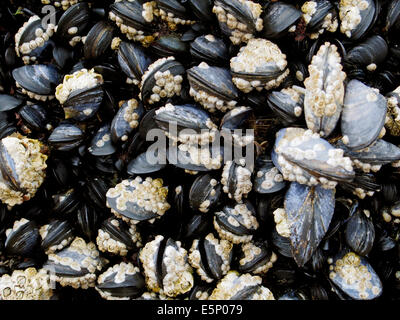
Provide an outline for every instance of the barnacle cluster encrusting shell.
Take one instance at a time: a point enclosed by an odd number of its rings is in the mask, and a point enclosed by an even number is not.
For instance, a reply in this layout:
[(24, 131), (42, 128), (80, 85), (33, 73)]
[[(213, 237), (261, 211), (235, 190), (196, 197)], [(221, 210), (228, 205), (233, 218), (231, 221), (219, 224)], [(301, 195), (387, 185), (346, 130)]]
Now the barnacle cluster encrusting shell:
[(400, 55), (398, 35), (400, 28), (400, 0), (358, 0), (108, 0), (13, 0), (0, 5), (0, 299), (176, 300), (307, 300), (399, 300), (400, 292), (399, 236), (400, 232)]

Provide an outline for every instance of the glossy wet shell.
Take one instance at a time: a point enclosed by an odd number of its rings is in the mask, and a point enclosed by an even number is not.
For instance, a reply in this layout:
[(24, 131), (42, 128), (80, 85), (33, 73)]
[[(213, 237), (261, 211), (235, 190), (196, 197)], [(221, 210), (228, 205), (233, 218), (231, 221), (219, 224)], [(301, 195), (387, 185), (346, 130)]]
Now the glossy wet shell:
[(342, 140), (348, 148), (355, 150), (359, 150), (369, 146), (377, 139), (384, 125), (386, 116), (387, 106), (385, 98), (374, 89), (365, 85), (361, 82), (357, 80), (351, 80), (346, 87), (341, 123), (341, 128), (343, 136)]
[(329, 273), (329, 277), (333, 282), (337, 286), (350, 297), (357, 300), (369, 300), (374, 299), (381, 295), (382, 291), (382, 284), (378, 276), (366, 259), (357, 255), (353, 252), (344, 252), (330, 260)]

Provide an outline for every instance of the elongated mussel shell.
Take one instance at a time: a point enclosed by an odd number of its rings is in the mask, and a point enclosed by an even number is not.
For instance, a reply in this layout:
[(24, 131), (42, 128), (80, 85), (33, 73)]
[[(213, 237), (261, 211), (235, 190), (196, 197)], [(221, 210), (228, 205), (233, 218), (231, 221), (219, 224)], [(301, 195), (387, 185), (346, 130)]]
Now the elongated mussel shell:
[(218, 38), (211, 34), (198, 36), (190, 45), (190, 52), (193, 58), (198, 59), (196, 60), (204, 61), (210, 64), (218, 65), (222, 65), (227, 63), (228, 59), (228, 49), (223, 40)]
[(62, 84), (58, 85), (56, 89), (56, 99), (63, 105), (66, 120), (70, 118), (79, 121), (84, 121), (93, 117), (98, 110), (103, 100), (104, 91), (102, 90), (103, 79), (102, 75), (95, 72), (94, 69), (89, 70), (85, 69), (82, 69), (71, 74), (65, 76)]
[(327, 260), (330, 264), (329, 270), (329, 277), (336, 286), (337, 286), (345, 293), (353, 299), (358, 300), (371, 300), (380, 296), (382, 292), (382, 283), (377, 274), (365, 258), (357, 255), (356, 253), (343, 251), (335, 257)]
[(345, 58), (345, 63), (353, 66), (364, 67), (364, 66), (370, 71), (375, 71), (377, 64), (382, 63), (385, 59), (388, 53), (388, 46), (385, 40), (381, 36), (377, 35), (373, 35), (361, 43), (350, 50), (347, 54)]
[(201, 278), (203, 280), (209, 283), (222, 278), (229, 270), (232, 257), (232, 252), (233, 244), (226, 240), (219, 240), (211, 233), (206, 236), (206, 237), (199, 240), (194, 240), (191, 247), (188, 259), (191, 265), (196, 271)]
[(85, 59), (96, 59), (100, 57), (105, 53), (107, 49), (109, 49), (113, 38), (114, 28), (105, 21), (100, 21), (93, 26), (87, 35), (85, 41), (83, 50)]
[(136, 85), (139, 85), (141, 81), (143, 75), (148, 68), (151, 63), (151, 60), (145, 52), (142, 47), (136, 44), (124, 41), (118, 38), (114, 38), (112, 43), (112, 47), (118, 50), (118, 61), (119, 65), (128, 78), (126, 82), (131, 82)]
[(275, 300), (273, 293), (266, 287), (262, 286), (262, 278), (258, 276), (253, 276), (248, 273), (240, 275), (237, 271), (231, 271), (223, 278), (222, 278), (213, 291), (208, 300)]
[(140, 154), (130, 161), (127, 166), (127, 173), (131, 176), (151, 173), (159, 171), (166, 167), (167, 163), (165, 149), (159, 149), (153, 150), (149, 148), (148, 150)]
[(234, 108), (225, 114), (220, 123), (220, 131), (224, 138), (225, 143), (229, 142), (234, 144), (234, 146), (240, 147), (244, 147), (250, 144), (254, 144), (254, 132), (248, 128), (253, 128), (253, 122), (255, 119), (254, 113), (252, 107), (247, 107), (241, 106)]
[(111, 140), (111, 133), (110, 124), (105, 124), (100, 128), (94, 136), (89, 147), (88, 148), (89, 153), (90, 153), (95, 156), (106, 156), (115, 153), (116, 149), (113, 144)]
[(46, 110), (43, 106), (34, 104), (32, 105), (29, 104), (24, 106), (20, 109), (18, 113), (22, 120), (25, 125), (31, 130), (42, 132), (46, 130), (51, 128), (51, 124), (48, 121), (48, 114)]
[(76, 210), (80, 203), (80, 194), (78, 190), (74, 188), (70, 188), (69, 190), (55, 194), (52, 196), (54, 205), (52, 209), (54, 213), (62, 215), (66, 215), (70, 214)]
[(147, 287), (154, 292), (164, 294), (169, 297), (175, 297), (190, 291), (193, 286), (194, 281), (192, 273), (192, 269), (187, 261), (187, 252), (181, 245), (180, 241), (175, 241), (170, 238), (166, 239), (161, 235), (157, 235), (154, 240), (147, 243), (144, 248), (140, 251), (139, 256), (140, 261), (143, 267)]
[(400, 134), (400, 86), (393, 91), (387, 94), (387, 112), (385, 122), (385, 128), (389, 130), (390, 134), (394, 136), (399, 136)]
[(54, 220), (47, 224), (41, 227), (39, 231), (42, 239), (41, 244), (42, 249), (44, 250), (46, 254), (53, 253), (59, 250), (61, 250), (68, 245), (72, 241), (74, 237), (73, 233), (73, 229), (69, 222), (67, 221)]
[(303, 107), (305, 91), (302, 87), (294, 86), (289, 88), (285, 88), (280, 91), (273, 91), (267, 95), (267, 104), (272, 110), (280, 119), (284, 125), (289, 125), (294, 123), (298, 121), (300, 116), (303, 114)]
[(76, 289), (79, 288), (85, 289), (95, 286), (96, 278), (96, 272), (102, 270), (104, 261), (101, 259), (94, 243), (86, 243), (82, 238), (76, 237), (69, 246), (56, 253), (49, 254), (48, 259), (42, 268), (51, 272), (51, 280), (58, 282), (63, 286), (71, 286)]
[(253, 38), (255, 33), (263, 29), (263, 22), (261, 18), (262, 9), (260, 4), (251, 1), (231, 0), (215, 0), (212, 12), (216, 14), (219, 24), (221, 30), (225, 35), (229, 37), (233, 44), (237, 45), (242, 42), (246, 42), (250, 39)]
[(79, 146), (82, 142), (84, 137), (84, 133), (78, 126), (68, 123), (64, 123), (55, 128), (49, 137), (48, 141), (53, 148), (60, 151), (69, 151)]
[(379, 139), (368, 147), (357, 151), (354, 151), (350, 149), (340, 141), (338, 141), (337, 146), (344, 150), (346, 156), (350, 157), (352, 159), (354, 166), (360, 169), (364, 172), (368, 173), (371, 171), (376, 172), (380, 169), (382, 165), (388, 164), (400, 160), (400, 148), (391, 143), (385, 141), (381, 139)]
[(54, 33), (55, 25), (50, 23), (46, 24), (45, 29), (41, 18), (36, 15), (30, 17), (28, 21), (21, 27), (15, 35), (15, 50), (18, 57), (22, 57), (25, 64), (28, 64), (36, 60), (35, 53), (36, 48), (43, 48), (46, 43), (48, 43), (50, 37), (52, 37)]
[(43, 152), (44, 145), (37, 140), (27, 138), (23, 136), (15, 134), (2, 139), (0, 143), (0, 200), (10, 206), (14, 206), (30, 199), (36, 194), (36, 192), (43, 182), (45, 177), (45, 173), (47, 156)]
[(189, 193), (189, 205), (193, 210), (197, 210), (204, 213), (208, 212), (218, 201), (221, 195), (222, 187), (220, 183), (209, 174), (207, 173), (196, 178), (191, 187)]
[(156, 29), (154, 24), (152, 23), (155, 17), (153, 13), (155, 8), (155, 2), (147, 2), (144, 0), (138, 0), (132, 1), (125, 0), (121, 1), (115, 1), (110, 7), (109, 18), (114, 21), (121, 31), (129, 40), (140, 41), (143, 43), (149, 43), (154, 39)]
[(77, 223), (78, 229), (84, 237), (86, 239), (90, 241), (94, 241), (97, 235), (98, 226), (100, 221), (100, 213), (92, 207), (85, 203), (77, 209)]
[(285, 200), (284, 204), (287, 222), (289, 230), (293, 257), (298, 265), (303, 266), (309, 260), (328, 230), (334, 212), (335, 204), (335, 190), (325, 189), (320, 186), (311, 187), (302, 185), (293, 181), (285, 196)]
[(107, 205), (116, 216), (128, 222), (135, 223), (142, 221), (149, 220), (162, 216), (170, 207), (166, 200), (168, 188), (163, 186), (163, 182), (162, 179), (153, 179), (148, 177), (144, 180), (137, 176), (135, 179), (130, 179), (124, 180), (113, 188), (109, 189), (106, 195), (107, 199)]
[(131, 263), (122, 262), (109, 268), (103, 273), (99, 275), (95, 289), (100, 293), (101, 297), (107, 300), (128, 300), (137, 297), (142, 294), (145, 289), (145, 281), (138, 268)]
[(239, 203), (241, 203), (243, 198), (247, 197), (247, 195), (252, 189), (252, 183), (251, 179), (252, 173), (253, 168), (247, 166), (245, 161), (242, 158), (241, 161), (227, 161), (224, 166), (222, 174), (221, 181), (223, 188), (224, 193), (227, 193), (229, 198), (234, 200)]
[(241, 204), (230, 204), (223, 207), (221, 211), (214, 212), (214, 226), (220, 237), (236, 244), (250, 242), (255, 231), (258, 229), (259, 225), (257, 221), (255, 209), (249, 201), (246, 201)]
[(374, 244), (375, 236), (375, 228), (373, 223), (361, 210), (357, 210), (349, 219), (346, 224), (345, 234), (346, 242), (353, 251), (359, 255), (366, 256), (371, 250)]
[(271, 158), (276, 166), (282, 174), (285, 180), (296, 181), (301, 184), (306, 184), (311, 186), (320, 184), (326, 188), (334, 189), (338, 181), (351, 181), (354, 177), (354, 172), (350, 158), (343, 156), (344, 151), (340, 149), (336, 149), (316, 133), (312, 133), (312, 131), (299, 128), (285, 128), (278, 132)]
[(212, 13), (212, 9), (213, 1), (211, 0), (188, 0), (189, 6), (191, 9), (193, 13), (198, 19), (204, 21), (209, 22), (211, 21), (213, 16)]
[(269, 90), (279, 86), (289, 73), (289, 69), (287, 67), (286, 55), (282, 53), (279, 47), (270, 41), (265, 39), (258, 38), (249, 40), (246, 46), (241, 47), (237, 56), (231, 58), (230, 63), (233, 84), (234, 83), (237, 88), (246, 93), (251, 92), (254, 88), (260, 92), (263, 88)]
[(187, 70), (188, 79), (190, 84), (190, 89), (189, 94), (206, 109), (211, 112), (215, 112), (217, 110), (224, 112), (233, 108), (237, 104), (238, 92), (232, 81), (232, 77), (228, 69), (214, 66), (210, 66), (205, 62), (201, 62), (199, 65)]
[(340, 116), (344, 99), (344, 82), (346, 75), (342, 70), (341, 59), (336, 46), (327, 42), (320, 47), (317, 54), (313, 57), (308, 69), (310, 76), (304, 82), (305, 88), (304, 111), (306, 121), (308, 128), (324, 137), (329, 135), (335, 128)]
[(277, 259), (277, 255), (273, 252), (266, 242), (256, 241), (258, 242), (250, 242), (243, 244), (241, 244), (240, 249), (238, 256), (238, 271), (242, 273), (265, 274), (271, 268), (272, 268)]
[(395, 30), (399, 30), (400, 28), (400, 1), (398, 0), (392, 0), (389, 5), (386, 17), (386, 22), (384, 30), (388, 31), (393, 28)]
[(279, 1), (271, 2), (264, 8), (262, 16), (264, 29), (262, 31), (263, 36), (268, 39), (280, 38), (292, 30), (291, 28), (295, 25), (297, 21), (302, 15), (301, 11), (291, 4), (289, 4)]
[(378, 3), (374, 0), (341, 0), (339, 4), (339, 16), (341, 21), (340, 24), (340, 32), (344, 34), (349, 38), (353, 40), (358, 40), (372, 27), (376, 20), (380, 9), (376, 7)]
[(13, 96), (5, 94), (0, 94), (0, 112), (9, 111), (14, 109), (20, 106), (23, 102), (24, 101)]
[(141, 119), (144, 114), (144, 109), (142, 103), (137, 101), (136, 99), (129, 99), (131, 100), (124, 101), (121, 106), (116, 115), (115, 115), (111, 124), (111, 137), (113, 142), (116, 143), (119, 141), (126, 141), (132, 131), (138, 127)]
[(216, 170), (220, 169), (223, 164), (223, 148), (214, 146), (203, 146), (200, 148), (196, 145), (187, 144), (183, 143), (178, 146), (170, 146), (167, 152), (167, 158), (169, 163), (175, 166), (192, 172)]
[(171, 56), (180, 57), (184, 58), (187, 53), (189, 48), (187, 43), (185, 42), (179, 37), (173, 34), (171, 35), (161, 36), (151, 44), (150, 49), (153, 53), (160, 57), (167, 57)]
[(106, 252), (122, 256), (126, 256), (129, 250), (136, 249), (142, 246), (141, 241), (141, 236), (137, 231), (135, 225), (129, 225), (123, 221), (112, 217), (104, 221), (103, 222), (98, 232), (98, 235), (96, 241), (99, 251)]
[(184, 143), (193, 144), (199, 144), (203, 145), (214, 141), (217, 131), (217, 126), (212, 122), (209, 114), (203, 110), (194, 105), (189, 104), (181, 105), (173, 105), (169, 103), (155, 111), (154, 119), (157, 124), (170, 139)]
[(377, 89), (370, 88), (358, 80), (351, 80), (346, 87), (343, 110), (341, 120), (341, 128), (343, 136), (342, 140), (348, 148), (355, 150), (359, 150), (369, 146), (378, 138), (384, 125), (387, 109), (387, 103), (385, 97), (382, 96)]
[(185, 73), (185, 69), (181, 63), (175, 60), (175, 59), (172, 55), (171, 57), (159, 59), (150, 65), (148, 69), (143, 76), (140, 86), (140, 96), (142, 101), (149, 104), (154, 104), (165, 98), (170, 98), (181, 93), (181, 84), (183, 80), (183, 74)]
[(36, 248), (39, 244), (39, 240), (40, 238), (38, 229), (36, 223), (23, 218), (23, 219), (15, 221), (12, 229), (7, 229), (6, 231), (5, 250), (8, 256), (16, 256), (29, 257), (34, 256)]
[(60, 81), (61, 77), (56, 67), (52, 65), (42, 65), (38, 64), (36, 65), (29, 65), (17, 68), (12, 71), (13, 78), (16, 82), (16, 86), (21, 88), (23, 94), (27, 94), (31, 98), (43, 101), (50, 100), (54, 98), (54, 91), (56, 86)]
[(307, 31), (311, 33), (310, 36), (312, 39), (320, 37), (318, 36), (326, 31), (332, 32), (336, 32), (338, 25), (338, 15), (332, 3), (328, 0), (310, 0), (312, 1), (307, 1), (302, 5), (301, 10), (303, 14), (302, 16), (307, 25)]
[(75, 46), (80, 41), (84, 31), (88, 25), (90, 20), (90, 11), (88, 3), (83, 2), (74, 5), (64, 12), (59, 21), (56, 28), (56, 35), (62, 39), (67, 40), (71, 46)]

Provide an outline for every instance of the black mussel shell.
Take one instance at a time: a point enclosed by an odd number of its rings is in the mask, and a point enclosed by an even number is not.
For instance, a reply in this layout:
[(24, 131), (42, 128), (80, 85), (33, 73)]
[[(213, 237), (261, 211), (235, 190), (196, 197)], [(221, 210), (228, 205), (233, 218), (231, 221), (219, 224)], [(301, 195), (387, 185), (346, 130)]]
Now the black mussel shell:
[(28, 128), (32, 130), (41, 132), (45, 131), (51, 127), (49, 123), (48, 117), (48, 113), (43, 106), (34, 104), (35, 105), (26, 105), (21, 108), (18, 113), (24, 123)]
[(0, 94), (0, 112), (13, 110), (14, 109), (20, 106), (24, 101), (13, 96), (12, 96), (5, 94)]
[(53, 148), (59, 151), (69, 151), (79, 146), (82, 142), (84, 137), (84, 133), (78, 126), (71, 124), (64, 123), (55, 128), (49, 137), (48, 141)]
[(42, 239), (41, 245), (42, 249), (46, 252), (53, 252), (57, 250), (60, 250), (70, 243), (74, 237), (73, 233), (73, 229), (71, 225), (68, 221), (54, 220), (47, 225), (42, 227), (40, 231), (41, 231), (41, 235)]
[(13, 228), (6, 231), (5, 250), (8, 256), (16, 256), (29, 257), (34, 255), (36, 247), (39, 245), (40, 238), (39, 231), (35, 222), (24, 219), (16, 221)]
[(89, 147), (88, 148), (89, 153), (90, 153), (95, 156), (107, 156), (115, 153), (116, 149), (113, 145), (113, 144), (111, 140), (111, 131), (110, 124), (105, 124), (99, 129), (92, 139), (92, 140)]
[(228, 50), (227, 46), (222, 39), (217, 38), (210, 34), (197, 37), (190, 45), (190, 52), (192, 57), (200, 61), (205, 61), (211, 64), (218, 65), (222, 65), (227, 63), (229, 59)]
[(90, 20), (90, 11), (88, 3), (82, 2), (74, 5), (67, 9), (61, 17), (58, 23), (57, 28), (56, 35), (62, 39), (66, 40), (70, 40), (70, 45), (75, 45), (76, 43), (75, 41), (71, 41), (73, 38), (82, 36), (82, 33), (88, 25)]
[(210, 174), (206, 173), (197, 177), (194, 181), (190, 189), (189, 194), (189, 204), (192, 209), (196, 211), (200, 211), (204, 213), (208, 212), (211, 209), (217, 204), (220, 198), (222, 191), (222, 187), (220, 183)]
[(364, 213), (358, 210), (350, 217), (346, 225), (345, 234), (346, 241), (349, 246), (353, 251), (362, 256), (367, 255), (371, 251), (374, 244), (375, 236), (375, 228), (373, 223)]
[(102, 56), (107, 50), (107, 49), (111, 48), (111, 43), (113, 38), (114, 28), (105, 21), (100, 21), (92, 27), (87, 36), (85, 42), (83, 50), (84, 50), (84, 55), (85, 59), (96, 59)]
[(68, 191), (56, 194), (52, 196), (53, 200), (53, 212), (59, 214), (63, 215), (67, 215), (70, 214), (76, 210), (80, 203), (80, 193), (77, 189), (72, 188), (68, 190)]
[(98, 226), (100, 222), (100, 215), (99, 211), (90, 206), (86, 204), (84, 204), (77, 209), (77, 223), (78, 229), (83, 235), (83, 237), (89, 241), (94, 241), (97, 235), (98, 230)]

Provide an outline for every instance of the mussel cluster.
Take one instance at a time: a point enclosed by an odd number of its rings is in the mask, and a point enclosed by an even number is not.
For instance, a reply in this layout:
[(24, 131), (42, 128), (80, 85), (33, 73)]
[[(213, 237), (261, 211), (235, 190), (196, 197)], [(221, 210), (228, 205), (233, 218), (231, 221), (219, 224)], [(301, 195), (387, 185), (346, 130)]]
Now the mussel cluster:
[[(68, 0), (13, 0), (0, 6), (0, 300), (14, 299), (107, 300), (165, 299), (330, 300), (397, 300), (400, 296), (400, 47), (400, 0), (152, 0)], [(224, 148), (214, 142), (224, 141)]]

